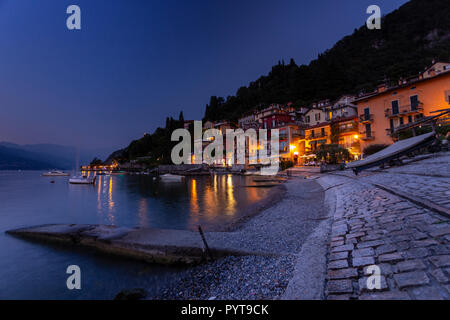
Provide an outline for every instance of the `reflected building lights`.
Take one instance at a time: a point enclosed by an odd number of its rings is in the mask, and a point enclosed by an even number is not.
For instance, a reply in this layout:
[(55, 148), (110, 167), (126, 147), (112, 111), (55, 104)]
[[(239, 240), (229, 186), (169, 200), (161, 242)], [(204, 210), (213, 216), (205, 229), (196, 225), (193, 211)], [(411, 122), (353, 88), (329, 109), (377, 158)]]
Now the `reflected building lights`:
[(114, 224), (114, 220), (115, 218), (113, 214), (113, 211), (115, 203), (114, 202), (112, 197), (113, 187), (113, 180), (111, 176), (110, 178), (108, 196), (109, 196), (108, 199), (109, 211), (108, 216), (110, 220), (111, 223)]
[(139, 221), (141, 227), (148, 227), (149, 225), (148, 217), (147, 214), (148, 210), (148, 206), (147, 199), (145, 198), (141, 198), (139, 202), (139, 207), (138, 211)]
[(229, 215), (234, 215), (235, 213), (235, 211), (236, 201), (234, 196), (233, 179), (231, 175), (228, 175), (226, 181), (226, 190), (227, 200), (226, 198), (227, 203), (227, 207), (226, 214)]

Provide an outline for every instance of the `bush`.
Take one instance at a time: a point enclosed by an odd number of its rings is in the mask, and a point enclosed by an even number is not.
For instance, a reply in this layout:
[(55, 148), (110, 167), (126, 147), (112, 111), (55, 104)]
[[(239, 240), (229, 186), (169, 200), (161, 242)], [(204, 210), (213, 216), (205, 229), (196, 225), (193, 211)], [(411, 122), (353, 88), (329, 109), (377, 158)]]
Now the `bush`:
[(280, 162), (280, 166), (282, 171), (292, 167), (294, 166), (294, 162), (290, 160), (283, 160)]
[[(405, 130), (398, 133), (398, 136), (399, 140), (403, 140), (411, 138), (414, 136), (412, 129), (408, 130)], [(416, 127), (415, 129), (416, 133), (416, 136), (431, 132), (432, 130), (431, 126), (425, 126), (421, 128), (420, 127)]]
[(387, 147), (389, 146), (385, 144), (372, 144), (364, 148), (363, 152), (364, 156), (368, 156), (378, 152), (382, 150)]
[(439, 136), (440, 139), (444, 139), (447, 138), (448, 140), (448, 136), (450, 131), (450, 125), (445, 125), (441, 126), (437, 126), (436, 128), (436, 132)]
[(319, 146), (317, 153), (316, 151), (316, 156), (319, 160), (327, 162), (329, 164), (336, 164), (351, 160), (351, 155), (349, 151), (345, 148), (342, 147), (337, 144), (324, 144)]

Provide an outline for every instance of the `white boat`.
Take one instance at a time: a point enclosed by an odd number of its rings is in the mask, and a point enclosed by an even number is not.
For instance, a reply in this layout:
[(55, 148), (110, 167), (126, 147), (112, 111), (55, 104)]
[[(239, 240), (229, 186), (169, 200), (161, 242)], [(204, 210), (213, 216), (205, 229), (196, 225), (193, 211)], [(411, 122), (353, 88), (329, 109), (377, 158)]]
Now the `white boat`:
[(184, 178), (184, 176), (179, 175), (167, 174), (163, 174), (165, 175), (160, 175), (160, 179), (163, 181), (182, 181)]
[(74, 184), (95, 184), (96, 180), (96, 176), (89, 177), (85, 176), (74, 176), (69, 179), (69, 183)]
[(54, 171), (50, 171), (42, 174), (42, 176), (68, 176), (71, 174), (62, 171), (56, 170), (52, 170)]

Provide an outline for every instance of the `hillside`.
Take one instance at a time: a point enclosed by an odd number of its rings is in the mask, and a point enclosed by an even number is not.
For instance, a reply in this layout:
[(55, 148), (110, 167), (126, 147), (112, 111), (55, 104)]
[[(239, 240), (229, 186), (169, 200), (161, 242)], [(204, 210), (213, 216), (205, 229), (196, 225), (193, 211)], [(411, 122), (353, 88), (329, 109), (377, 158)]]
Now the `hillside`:
[(32, 169), (38, 170), (55, 168), (62, 169), (74, 169), (78, 158), (80, 165), (89, 163), (94, 157), (100, 155), (88, 150), (80, 150), (78, 153), (75, 147), (50, 144), (34, 144), (20, 145), (8, 142), (0, 142), (0, 147), (2, 148), (2, 152), (0, 155), (0, 170), (10, 169), (10, 168), (23, 170)]
[(58, 164), (50, 160), (45, 160), (41, 155), (34, 153), (14, 148), (12, 148), (0, 145), (0, 170), (43, 170), (47, 169), (58, 168)]
[[(224, 98), (213, 96), (206, 107), (204, 120), (235, 120), (247, 111), (273, 103), (281, 103), (294, 102), (297, 107), (306, 106), (315, 101), (326, 99), (335, 99), (344, 94), (355, 94), (371, 91), (382, 82), (390, 81), (395, 82), (401, 77), (415, 75), (431, 64), (432, 60), (450, 60), (450, 0), (412, 0), (383, 18), (381, 30), (370, 30), (364, 25), (339, 41), (334, 46), (306, 65), (298, 66), (293, 59), (288, 63), (280, 62), (272, 68), (268, 75), (261, 77), (247, 86), (239, 88), (235, 96)], [(162, 161), (167, 162), (170, 151), (170, 127), (166, 123), (166, 128), (158, 128), (153, 134), (132, 142), (128, 147), (112, 154), (108, 159), (110, 161), (114, 158), (124, 161), (141, 156), (151, 156), (154, 162)]]
[(352, 35), (346, 36), (308, 65), (297, 66), (293, 59), (287, 64), (281, 62), (274, 66), (268, 75), (261, 77), (247, 86), (238, 89), (236, 95), (227, 98), (213, 97), (205, 110), (205, 120), (236, 119), (245, 112), (260, 105), (293, 102), (298, 106), (307, 106), (312, 102), (324, 99), (336, 99), (340, 95), (348, 93), (357, 94), (363, 91), (370, 91), (385, 79), (396, 81), (401, 77), (415, 75), (429, 65), (433, 59), (450, 61), (450, 0), (412, 0), (383, 18), (381, 30), (369, 30), (365, 25), (355, 30)]

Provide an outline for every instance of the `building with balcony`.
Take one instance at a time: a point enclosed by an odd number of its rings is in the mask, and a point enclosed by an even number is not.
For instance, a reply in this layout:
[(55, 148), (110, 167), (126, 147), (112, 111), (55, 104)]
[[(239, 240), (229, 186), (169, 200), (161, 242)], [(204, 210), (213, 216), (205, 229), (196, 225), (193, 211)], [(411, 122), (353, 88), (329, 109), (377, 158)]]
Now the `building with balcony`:
[(301, 155), (305, 154), (305, 131), (299, 126), (295, 124), (290, 124), (277, 128), (279, 131), (279, 152), (281, 160), (290, 160), (297, 164), (299, 163)]
[(261, 124), (263, 123), (263, 119), (276, 114), (288, 114), (294, 111), (295, 111), (291, 103), (289, 103), (285, 105), (276, 104), (272, 104), (266, 108), (261, 109), (255, 112), (255, 121)]
[(331, 122), (331, 138), (330, 136), (331, 143), (335, 143), (348, 150), (355, 160), (358, 159), (361, 154), (360, 143), (360, 139), (358, 117), (354, 116), (346, 118), (340, 118)]
[(290, 124), (295, 124), (295, 116), (288, 114), (290, 113), (281, 112), (277, 112), (263, 118), (262, 119), (262, 128), (265, 129), (272, 129), (281, 127)]
[(375, 92), (358, 97), (354, 102), (357, 105), (361, 146), (362, 151), (368, 144), (391, 144), (395, 141), (392, 133), (400, 126), (414, 122), (426, 116), (431, 115), (431, 112), (449, 107), (450, 97), (450, 67), (450, 63), (437, 63), (418, 76), (405, 80), (400, 80), (396, 86), (380, 85)]
[(250, 129), (251, 128), (255, 129), (255, 130), (259, 128), (260, 125), (259, 124), (256, 120), (255, 113), (252, 111), (245, 114), (240, 118), (238, 120), (238, 127), (244, 130)]
[(314, 153), (320, 145), (325, 144), (331, 144), (331, 124), (328, 122), (324, 122), (318, 124), (314, 126), (311, 126), (305, 129), (305, 153), (308, 154)]

